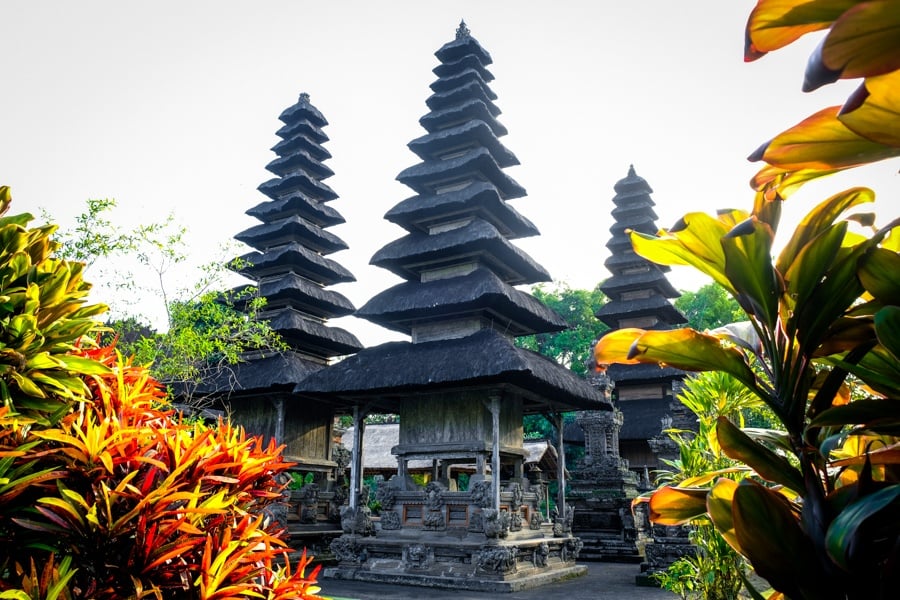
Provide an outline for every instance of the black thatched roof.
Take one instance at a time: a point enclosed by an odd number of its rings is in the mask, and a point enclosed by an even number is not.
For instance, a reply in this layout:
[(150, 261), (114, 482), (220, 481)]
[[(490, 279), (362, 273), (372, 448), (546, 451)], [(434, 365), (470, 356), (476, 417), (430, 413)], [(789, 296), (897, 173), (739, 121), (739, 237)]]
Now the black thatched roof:
[[(321, 361), (315, 361), (296, 353), (288, 351), (249, 358), (238, 364), (209, 370), (209, 375), (204, 377), (201, 384), (192, 389), (194, 393), (214, 395), (244, 394), (269, 389), (290, 392), (294, 386), (312, 373), (325, 367)], [(184, 393), (184, 386), (174, 386), (174, 393)]]
[(474, 218), (468, 225), (435, 234), (411, 233), (385, 246), (374, 255), (370, 263), (387, 269), (406, 280), (418, 279), (422, 271), (460, 263), (475, 257), (492, 268), (499, 276), (512, 285), (551, 281), (549, 273), (524, 252), (506, 240), (493, 225), (479, 218)]
[(466, 55), (458, 59), (437, 66), (431, 71), (440, 78), (430, 85), (431, 89), (436, 91), (447, 87), (441, 82), (451, 82), (456, 76), (464, 73), (469, 70), (477, 71), (483, 81), (490, 82), (494, 80), (493, 74), (484, 66), (491, 63), (482, 63), (476, 55)]
[[(441, 76), (429, 86), (435, 92), (442, 92), (454, 89), (460, 87), (474, 81), (487, 88), (488, 82), (494, 78), (491, 75), (489, 80), (484, 77), (485, 70), (466, 65), (456, 65), (457, 69), (450, 70), (446, 71), (444, 76)], [(495, 94), (491, 99), (496, 99)]]
[(363, 346), (354, 335), (338, 327), (328, 326), (312, 320), (296, 310), (288, 308), (282, 308), (274, 311), (267, 311), (259, 315), (259, 318), (268, 320), (271, 327), (279, 333), (287, 344), (310, 354), (327, 358), (349, 354), (357, 351)]
[(467, 275), (421, 283), (417, 282), (402, 283), (378, 294), (357, 311), (355, 315), (393, 330), (409, 334), (415, 324), (435, 321), (462, 314), (479, 316), (486, 320), (494, 323), (494, 329), (515, 336), (564, 330), (569, 326), (563, 318), (533, 297), (505, 283), (490, 270), (480, 268)]
[(492, 59), (490, 55), (470, 33), (464, 22), (461, 22), (457, 30), (455, 39), (443, 45), (440, 49), (435, 52), (435, 56), (443, 63), (451, 63), (459, 60), (467, 56), (472, 56), (478, 59), (481, 64), (486, 65), (492, 64)]
[(265, 222), (295, 215), (299, 216), (322, 228), (344, 223), (345, 219), (334, 209), (316, 200), (312, 199), (298, 192), (289, 195), (281, 197), (277, 200), (266, 200), (246, 211), (248, 215)]
[(476, 98), (482, 100), (495, 117), (502, 112), (491, 102), (497, 98), (496, 94), (480, 79), (471, 79), (452, 89), (436, 91), (426, 100), (426, 105), (432, 110), (438, 110), (445, 107), (454, 105), (471, 98)]
[(664, 297), (659, 295), (653, 295), (648, 298), (643, 298), (631, 300), (610, 300), (595, 313), (595, 317), (602, 321), (612, 328), (617, 328), (620, 319), (650, 315), (656, 315), (664, 322), (672, 325), (684, 323), (688, 321), (681, 312)]
[(315, 283), (292, 272), (288, 272), (278, 276), (261, 281), (258, 285), (258, 293), (267, 299), (266, 308), (270, 309), (285, 306), (289, 306), (307, 314), (324, 319), (349, 315), (354, 312), (355, 308), (347, 298), (338, 292), (326, 289)]
[(479, 99), (471, 99), (461, 104), (430, 112), (419, 119), (420, 125), (429, 132), (435, 131), (464, 120), (477, 119), (486, 122), (497, 137), (501, 137), (507, 134), (508, 130), (496, 120), (495, 116), (484, 102)]
[(300, 242), (306, 247), (321, 254), (325, 255), (349, 248), (347, 244), (337, 236), (317, 226), (311, 224), (298, 216), (294, 215), (282, 219), (253, 226), (234, 236), (238, 240), (262, 251), (268, 248), (282, 245), (291, 242)]
[(490, 182), (496, 186), (502, 198), (506, 200), (526, 196), (526, 190), (500, 168), (488, 148), (477, 147), (466, 151), (463, 155), (445, 160), (424, 162), (406, 169), (397, 176), (397, 180), (423, 195), (438, 193), (441, 188), (450, 186), (456, 183), (474, 179), (478, 179)]
[(282, 177), (293, 171), (301, 169), (311, 174), (318, 179), (324, 179), (334, 175), (333, 170), (302, 149), (299, 149), (286, 156), (281, 156), (271, 161), (265, 168), (275, 174)]
[(459, 151), (472, 145), (476, 142), (481, 146), (488, 149), (497, 164), (502, 168), (518, 165), (519, 161), (512, 152), (507, 149), (493, 133), (486, 122), (478, 120), (472, 120), (460, 125), (427, 134), (410, 142), (407, 147), (423, 160), (441, 160), (442, 156), (455, 151)]
[(270, 149), (280, 155), (288, 155), (294, 152), (304, 151), (319, 161), (331, 158), (331, 154), (320, 144), (328, 140), (328, 136), (319, 130), (312, 130), (310, 126), (308, 124), (297, 126), (285, 126), (278, 130), (277, 134), (284, 138)]
[(310, 376), (296, 386), (295, 391), (304, 396), (328, 397), (335, 401), (351, 404), (360, 400), (373, 401), (388, 412), (397, 412), (399, 399), (421, 392), (434, 392), (462, 388), (509, 389), (525, 398), (525, 413), (554, 410), (598, 409), (607, 410), (612, 408), (593, 387), (572, 372), (536, 353), (515, 347), (512, 340), (492, 330), (482, 330), (467, 337), (415, 344), (407, 342), (392, 342), (366, 349)]
[(301, 93), (297, 103), (285, 109), (279, 117), (282, 122), (288, 124), (292, 124), (305, 119), (317, 128), (325, 127), (328, 123), (323, 114), (314, 106), (309, 101), (309, 95), (305, 93)]
[(664, 273), (651, 264), (649, 270), (637, 273), (621, 274), (617, 273), (603, 282), (600, 289), (608, 296), (614, 297), (625, 291), (650, 288), (658, 291), (666, 297), (676, 297), (680, 295), (668, 280)]
[(295, 192), (300, 192), (318, 198), (323, 202), (336, 199), (339, 195), (326, 184), (301, 171), (288, 174), (284, 177), (279, 177), (271, 179), (258, 186), (258, 190), (271, 198), (276, 200), (285, 195)]
[(655, 383), (666, 380), (683, 379), (686, 375), (685, 371), (671, 367), (663, 367), (653, 364), (638, 364), (632, 365), (612, 364), (607, 367), (607, 374), (617, 385), (622, 384), (627, 384), (634, 385), (642, 383)]
[(411, 232), (416, 230), (427, 232), (430, 226), (439, 221), (444, 221), (457, 215), (462, 216), (473, 215), (493, 224), (506, 238), (513, 239), (540, 234), (537, 227), (501, 198), (494, 186), (482, 181), (475, 181), (463, 189), (432, 195), (417, 195), (400, 202), (385, 214), (385, 219), (398, 225)]
[(244, 255), (240, 258), (247, 266), (240, 269), (241, 273), (255, 280), (274, 275), (280, 275), (289, 270), (320, 283), (324, 285), (355, 281), (355, 277), (348, 270), (338, 263), (330, 259), (323, 257), (296, 243), (291, 243), (284, 246), (274, 248), (264, 253), (255, 252)]

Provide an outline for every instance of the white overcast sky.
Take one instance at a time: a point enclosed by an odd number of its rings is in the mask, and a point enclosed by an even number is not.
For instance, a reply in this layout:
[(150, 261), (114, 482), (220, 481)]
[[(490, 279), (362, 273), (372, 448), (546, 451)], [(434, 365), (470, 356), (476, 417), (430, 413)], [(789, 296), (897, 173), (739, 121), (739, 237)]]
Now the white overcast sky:
[[(124, 224), (161, 221), (170, 213), (189, 228), (188, 240), (195, 263), (209, 261), (237, 233), (258, 222), (243, 213), (266, 198), (255, 187), (272, 176), (263, 167), (272, 160), (279, 114), (305, 91), (329, 121), (328, 164), (337, 174), (326, 181), (341, 197), (331, 204), (348, 222), (330, 229), (351, 247), (332, 256), (356, 275), (357, 282), (333, 287), (358, 305), (399, 280), (368, 262), (375, 251), (404, 232), (383, 219), (384, 212), (413, 193), (394, 179), (401, 170), (419, 162), (405, 144), (424, 133), (417, 121), (425, 113), (437, 48), (451, 39), (461, 18), (494, 59), (492, 88), (509, 134), (502, 141), (522, 162), (507, 172), (528, 190), (528, 196), (512, 202), (540, 228), (542, 236), (516, 242), (557, 279), (574, 287), (591, 288), (609, 275), (605, 268), (614, 186), (632, 163), (653, 189), (659, 226), (670, 227), (684, 212), (751, 207), (750, 178), (759, 166), (744, 158), (761, 143), (821, 107), (840, 103), (857, 83), (838, 84), (807, 95), (800, 91), (802, 72), (814, 37), (748, 65), (742, 62), (743, 28), (753, 0), (661, 0), (597, 1), (469, 0), (436, 2), (420, 0), (121, 1), (3, 0), (0, 5), (3, 38), (0, 60), (0, 183), (12, 186), (13, 213), (45, 210), (67, 226), (89, 198), (116, 198), (116, 220)], [(880, 221), (900, 215), (900, 181), (895, 160), (811, 185), (788, 202), (787, 220), (838, 189), (867, 184), (878, 192)], [(368, 345), (392, 337), (382, 329), (351, 317), (337, 321)], [(670, 276), (678, 289), (695, 289), (706, 281), (678, 268)]]

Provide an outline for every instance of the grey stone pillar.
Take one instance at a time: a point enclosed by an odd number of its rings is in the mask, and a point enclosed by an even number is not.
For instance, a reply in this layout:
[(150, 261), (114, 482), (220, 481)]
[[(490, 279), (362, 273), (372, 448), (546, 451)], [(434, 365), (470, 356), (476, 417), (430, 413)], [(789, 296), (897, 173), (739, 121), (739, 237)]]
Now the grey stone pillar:
[(351, 466), (350, 489), (349, 505), (351, 509), (356, 509), (358, 505), (358, 499), (361, 488), (362, 474), (363, 467), (362, 460), (362, 448), (364, 424), (364, 418), (358, 406), (354, 406), (353, 413), (354, 438), (353, 443), (353, 448), (351, 456)]
[(492, 417), (492, 484), (493, 508), (499, 512), (500, 506), (500, 402), (500, 395), (490, 395), (490, 410)]
[(556, 413), (555, 418), (555, 424), (557, 429), (558, 435), (557, 454), (558, 452), (558, 488), (557, 509), (560, 515), (565, 517), (566, 513), (566, 505), (565, 492), (566, 484), (565, 469), (564, 428), (564, 418), (562, 413)]

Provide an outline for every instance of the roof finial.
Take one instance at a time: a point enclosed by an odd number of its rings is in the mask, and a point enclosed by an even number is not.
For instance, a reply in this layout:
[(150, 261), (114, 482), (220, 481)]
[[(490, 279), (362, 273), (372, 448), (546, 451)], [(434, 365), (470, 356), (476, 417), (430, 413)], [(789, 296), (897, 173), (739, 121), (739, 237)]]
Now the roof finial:
[(456, 32), (456, 39), (464, 39), (470, 37), (470, 31), (465, 24), (464, 20), (461, 20), (460, 24)]
[(633, 165), (632, 163), (629, 167), (628, 175), (629, 177), (633, 177), (636, 175), (635, 170)]
[(309, 93), (303, 92), (299, 94), (299, 102), (302, 103), (309, 103), (310, 99)]

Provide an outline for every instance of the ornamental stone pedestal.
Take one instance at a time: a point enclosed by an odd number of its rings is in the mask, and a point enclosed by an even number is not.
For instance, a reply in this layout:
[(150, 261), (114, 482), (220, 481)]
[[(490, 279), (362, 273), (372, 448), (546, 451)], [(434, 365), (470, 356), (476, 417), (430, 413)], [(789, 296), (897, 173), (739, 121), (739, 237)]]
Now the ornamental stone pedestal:
[[(625, 562), (640, 562), (642, 558), (636, 543), (638, 536), (631, 510), (631, 502), (637, 495), (637, 475), (629, 470), (627, 461), (619, 455), (619, 432), (623, 423), (622, 412), (617, 409), (611, 411), (582, 411), (577, 413), (576, 422), (584, 431), (585, 445), (585, 457), (573, 472), (570, 484), (569, 501), (575, 508), (573, 531), (585, 543), (581, 555), (583, 559)], [(592, 371), (587, 380), (606, 398), (610, 397), (614, 383), (605, 373)]]

